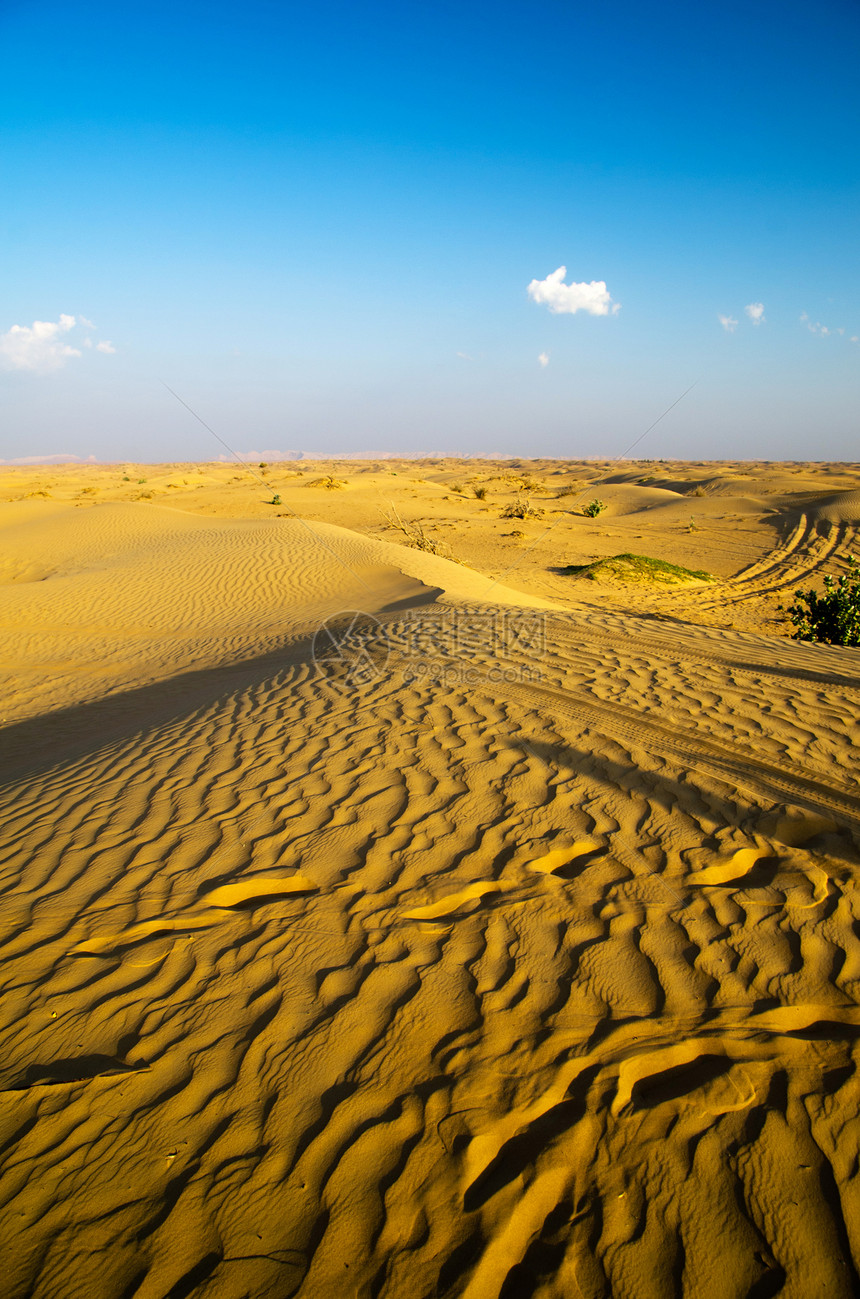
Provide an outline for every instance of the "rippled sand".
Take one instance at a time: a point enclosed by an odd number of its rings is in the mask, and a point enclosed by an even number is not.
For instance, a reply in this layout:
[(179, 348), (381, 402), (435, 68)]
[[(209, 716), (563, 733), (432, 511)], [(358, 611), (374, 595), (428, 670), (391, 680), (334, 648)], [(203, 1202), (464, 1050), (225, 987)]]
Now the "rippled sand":
[[(192, 467), (148, 467), (161, 493), (137, 501), (119, 469), (14, 471), (1, 480), (0, 658), (4, 675), (0, 869), (0, 1236), (8, 1296), (261, 1296), (510, 1299), (854, 1295), (860, 1288), (860, 992), (858, 651), (795, 644), (777, 604), (839, 565), (856, 544), (860, 475), (848, 467), (721, 467), (699, 498), (678, 489), (705, 481), (703, 467), (638, 467), (676, 483), (601, 483), (607, 515), (586, 521), (556, 491), (575, 472), (545, 463), (529, 470), (543, 518), (518, 527), (498, 514), (526, 489), (511, 482), (483, 502), (451, 491), (494, 466), (337, 466), (346, 488), (308, 487), (294, 466), (269, 469), (282, 511), (237, 470), (213, 467), (194, 488)], [(567, 579), (552, 567), (633, 549), (714, 573), (717, 583), (632, 591)], [(390, 497), (472, 565), (402, 546), (378, 518)], [(691, 500), (711, 511), (689, 532)]]

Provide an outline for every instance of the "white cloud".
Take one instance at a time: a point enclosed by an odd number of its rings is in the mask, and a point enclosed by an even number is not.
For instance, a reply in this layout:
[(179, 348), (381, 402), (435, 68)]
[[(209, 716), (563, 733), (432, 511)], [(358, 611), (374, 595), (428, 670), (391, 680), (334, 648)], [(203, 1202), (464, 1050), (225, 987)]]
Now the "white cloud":
[(620, 310), (620, 304), (613, 303), (604, 281), (574, 283), (567, 285), (563, 283), (567, 272), (565, 266), (561, 266), (543, 280), (532, 280), (527, 287), (528, 295), (535, 303), (547, 305), (553, 314), (574, 314), (581, 310), (596, 316), (615, 314)]
[(718, 318), (722, 326), (726, 332), (733, 333), (737, 327), (738, 323), (738, 320), (730, 316), (724, 315), (718, 313)]
[(62, 340), (62, 336), (74, 327), (76, 317), (62, 314), (57, 322), (35, 321), (32, 326), (13, 325), (7, 333), (0, 335), (0, 363), (5, 369), (45, 372), (60, 368), (69, 358), (81, 355), (80, 351)]
[[(0, 369), (47, 373), (63, 367), (70, 359), (82, 357), (81, 347), (92, 348), (94, 343), (89, 336), (80, 337), (80, 329), (92, 330), (96, 327), (86, 318), (62, 313), (57, 321), (34, 321), (31, 326), (14, 325), (0, 337)], [(112, 355), (116, 349), (107, 341), (95, 343), (95, 350)], [(69, 337), (77, 327), (79, 336), (73, 340), (78, 346), (73, 345)]]
[(766, 321), (764, 314), (764, 305), (760, 302), (748, 304), (745, 308), (745, 312), (753, 324), (757, 325)]
[(456, 354), (458, 358), (470, 361), (474, 359), (471, 355), (461, 351), (458, 351)]
[(538, 357), (538, 362), (541, 368), (546, 368), (549, 363), (549, 356), (546, 352), (542, 352)]

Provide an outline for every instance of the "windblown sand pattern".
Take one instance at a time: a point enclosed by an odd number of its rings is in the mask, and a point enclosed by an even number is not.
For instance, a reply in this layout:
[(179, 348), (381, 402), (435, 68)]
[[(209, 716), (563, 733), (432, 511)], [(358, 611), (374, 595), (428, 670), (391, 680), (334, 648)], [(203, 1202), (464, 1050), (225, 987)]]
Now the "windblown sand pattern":
[[(0, 1231), (7, 1296), (258, 1296), (516, 1299), (854, 1295), (860, 1288), (860, 961), (857, 652), (519, 596), (460, 566), (330, 526), (319, 546), (294, 521), (228, 522), (120, 503), (37, 518), (26, 544), (33, 564), (56, 574), (7, 587), (5, 659), (20, 705), (2, 733)], [(818, 544), (846, 545), (840, 520), (824, 536), (804, 518), (792, 539), (737, 583), (776, 583), (816, 560)], [(322, 619), (356, 607), (368, 613), (315, 664), (312, 639)], [(22, 674), (18, 653), (42, 669)]]

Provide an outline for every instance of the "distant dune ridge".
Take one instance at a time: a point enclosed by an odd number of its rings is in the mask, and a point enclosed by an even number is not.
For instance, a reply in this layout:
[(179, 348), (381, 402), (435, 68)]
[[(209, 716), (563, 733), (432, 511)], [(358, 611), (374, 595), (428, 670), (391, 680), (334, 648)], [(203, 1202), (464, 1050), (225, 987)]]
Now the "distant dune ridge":
[[(0, 759), (0, 1006), (0, 1223), (6, 1296), (18, 1297), (453, 1296), (482, 1299), (692, 1295), (852, 1295), (860, 1291), (860, 995), (859, 652), (794, 642), (781, 603), (844, 566), (860, 528), (860, 466), (451, 462), (346, 463), (268, 465), (264, 485), (237, 465), (15, 467), (0, 474), (0, 659), (5, 674)], [(696, 585), (580, 580), (565, 571), (632, 554), (715, 576)], [(329, 474), (347, 482), (340, 493), (306, 485)], [(534, 516), (502, 518), (511, 502), (528, 499)], [(608, 508), (588, 519), (581, 505), (598, 496)]]

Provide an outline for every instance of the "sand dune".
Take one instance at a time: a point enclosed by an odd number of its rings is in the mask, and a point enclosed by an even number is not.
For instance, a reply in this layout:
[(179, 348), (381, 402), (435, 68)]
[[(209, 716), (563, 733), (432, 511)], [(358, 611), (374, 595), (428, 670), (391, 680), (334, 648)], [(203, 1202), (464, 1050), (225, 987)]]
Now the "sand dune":
[[(319, 522), (309, 525), (298, 519), (251, 521), (205, 519), (158, 506), (106, 503), (81, 512), (70, 507), (23, 508), (21, 520), (8, 524), (3, 532), (5, 587), (0, 584), (0, 658), (7, 688), (4, 715), (8, 721), (56, 706), (100, 698), (105, 691), (141, 685), (189, 668), (207, 667), (274, 650), (304, 636), (324, 619), (350, 607), (377, 614), (389, 606), (445, 595), (449, 601), (480, 600), (492, 587), (488, 578), (444, 559)], [(521, 605), (547, 607), (548, 601), (495, 586), (491, 597)]]
[(816, 502), (813, 511), (817, 517), (835, 523), (841, 523), (860, 524), (860, 489), (850, 492), (840, 493), (832, 497)]
[(716, 587), (637, 595), (639, 609), (506, 587), (504, 549), (487, 573), (322, 520), (213, 517), (131, 500), (88, 507), (45, 498), (5, 504), (1, 613), (8, 716), (2, 733), (0, 1230), (8, 1296), (365, 1296), (487, 1299), (855, 1294), (860, 1288), (860, 918), (854, 886), (860, 866), (858, 653), (703, 623), (709, 608), (755, 601), (842, 562), (855, 522), (801, 510), (756, 534), (772, 543)]

